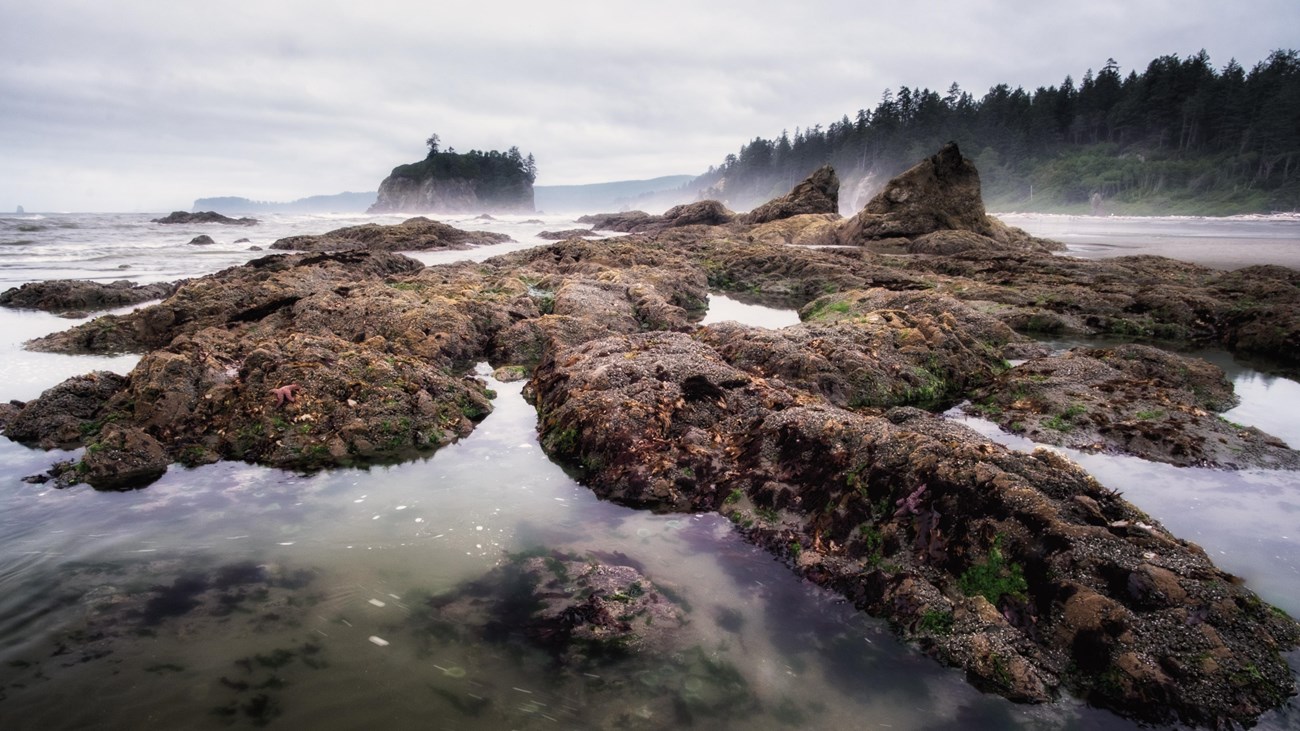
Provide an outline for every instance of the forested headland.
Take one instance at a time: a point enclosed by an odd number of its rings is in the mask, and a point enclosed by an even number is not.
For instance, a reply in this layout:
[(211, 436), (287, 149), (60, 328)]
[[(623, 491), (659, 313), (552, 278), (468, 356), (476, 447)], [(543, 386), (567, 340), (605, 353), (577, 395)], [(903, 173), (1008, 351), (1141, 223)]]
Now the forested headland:
[(373, 213), (396, 212), (430, 212), (453, 213), (476, 212), (532, 212), (534, 208), (534, 184), (538, 168), (532, 154), (524, 156), (516, 146), (505, 152), (472, 150), (467, 153), (458, 153), (452, 148), (441, 150), (439, 136), (435, 133), (426, 142), (430, 150), (425, 159), (418, 162), (396, 166), (380, 186), (376, 202), (368, 210)]
[(1088, 70), (1077, 83), (1070, 75), (1060, 84), (1031, 91), (999, 83), (978, 99), (953, 83), (944, 95), (927, 88), (886, 89), (874, 109), (860, 109), (853, 117), (783, 133), (775, 139), (755, 138), (691, 184), (741, 210), (784, 193), (819, 166), (831, 163), (844, 181), (843, 206), (856, 208), (886, 180), (953, 139), (980, 170), (985, 199), (992, 210), (1213, 215), (1300, 210), (1300, 57), (1295, 50), (1277, 50), (1248, 70), (1234, 59), (1218, 69), (1204, 50), (1185, 58), (1166, 54), (1125, 75), (1117, 61), (1109, 58), (1099, 71)]

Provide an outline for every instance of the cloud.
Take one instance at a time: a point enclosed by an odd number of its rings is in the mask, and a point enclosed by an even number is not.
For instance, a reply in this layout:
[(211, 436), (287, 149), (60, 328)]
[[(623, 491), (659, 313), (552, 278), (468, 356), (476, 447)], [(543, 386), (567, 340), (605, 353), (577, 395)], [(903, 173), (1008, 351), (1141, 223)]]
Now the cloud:
[(240, 0), (218, 4), (47, 0), (9, 9), (0, 28), (0, 161), (0, 209), (160, 210), (187, 206), (195, 197), (228, 193), (270, 200), (375, 187), (391, 167), (423, 155), (423, 140), (433, 131), (458, 150), (518, 147), (538, 157), (541, 183), (559, 184), (699, 172), (753, 137), (830, 121), (875, 104), (884, 88), (904, 85), (944, 90), (954, 81), (977, 96), (999, 81), (1032, 89), (1117, 59), (1127, 69), (1165, 53), (1192, 54), (1204, 46), (1220, 67), (1233, 55), (1248, 66), (1291, 41), (1288, 30), (1300, 26), (1300, 5), (1270, 0), (1250, 4), (1097, 1), (1063, 8), (1051, 3), (954, 0), (888, 7), (846, 1), (774, 2), (514, 2), (434, 4), (373, 0), (366, 4)]

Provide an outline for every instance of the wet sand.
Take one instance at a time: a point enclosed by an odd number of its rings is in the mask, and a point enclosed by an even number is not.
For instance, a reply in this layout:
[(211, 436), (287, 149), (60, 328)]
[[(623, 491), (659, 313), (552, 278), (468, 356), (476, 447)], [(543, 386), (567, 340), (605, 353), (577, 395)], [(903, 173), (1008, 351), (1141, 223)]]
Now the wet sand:
[(1191, 262), (1218, 269), (1230, 270), (1252, 265), (1271, 264), (1300, 269), (1300, 216), (1292, 214), (1271, 216), (1212, 218), (1178, 217), (1101, 217), (1011, 213), (995, 215), (1008, 224), (1019, 227), (1034, 235), (1059, 241), (1067, 245), (1066, 255), (1090, 259), (1137, 255), (1158, 255)]

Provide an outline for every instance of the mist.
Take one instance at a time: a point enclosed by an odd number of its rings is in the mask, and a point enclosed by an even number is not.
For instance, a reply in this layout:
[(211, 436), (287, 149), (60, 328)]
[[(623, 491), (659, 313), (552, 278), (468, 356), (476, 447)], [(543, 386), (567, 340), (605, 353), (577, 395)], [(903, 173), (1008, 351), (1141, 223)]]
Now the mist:
[(562, 186), (702, 173), (746, 140), (828, 120), (875, 103), (883, 89), (904, 85), (945, 89), (952, 81), (978, 93), (1001, 81), (1033, 89), (1112, 58), (1133, 65), (1165, 53), (1189, 54), (1206, 47), (1216, 60), (1259, 58), (1292, 42), (1300, 8), (1291, 2), (1150, 4), (1106, 0), (1068, 9), (987, 2), (943, 2), (938, 6), (863, 9), (857, 2), (818, 2), (797, 9), (772, 1), (714, 3), (704, 7), (675, 0), (635, 9), (587, 2), (554, 7), (519, 2), (437, 9), (388, 0), (323, 10), (316, 3), (237, 1), (213, 8), (126, 0), (110, 5), (53, 1), (8, 7), (0, 34), (0, 92), (7, 109), (0, 121), (0, 210), (164, 211), (188, 207), (196, 198), (223, 195), (287, 201), (320, 194), (373, 190), (394, 165), (420, 157), (431, 129), (482, 149), (526, 148), (537, 156), (540, 186)]

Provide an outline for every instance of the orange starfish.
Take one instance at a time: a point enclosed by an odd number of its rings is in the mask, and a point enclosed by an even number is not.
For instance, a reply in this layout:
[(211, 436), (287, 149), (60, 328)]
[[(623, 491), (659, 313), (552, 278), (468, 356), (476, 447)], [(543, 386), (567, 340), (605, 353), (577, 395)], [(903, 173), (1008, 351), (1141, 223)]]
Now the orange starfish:
[(270, 393), (274, 394), (277, 398), (277, 407), (281, 407), (287, 402), (293, 403), (296, 399), (295, 392), (301, 388), (298, 384), (289, 384), (278, 388), (271, 389)]

